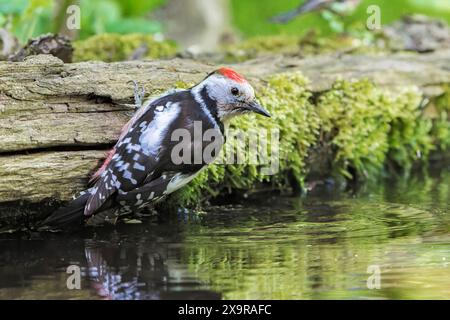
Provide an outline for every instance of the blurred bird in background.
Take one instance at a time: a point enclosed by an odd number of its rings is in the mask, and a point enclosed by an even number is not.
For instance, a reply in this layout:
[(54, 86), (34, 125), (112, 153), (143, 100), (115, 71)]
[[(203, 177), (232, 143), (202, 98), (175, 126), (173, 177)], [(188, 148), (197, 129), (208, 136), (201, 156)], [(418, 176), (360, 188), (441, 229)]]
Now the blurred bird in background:
[(300, 5), (295, 9), (270, 18), (271, 22), (284, 24), (289, 22), (298, 16), (308, 12), (320, 11), (325, 10), (330, 11), (339, 16), (344, 16), (352, 13), (360, 3), (361, 0), (306, 0)]

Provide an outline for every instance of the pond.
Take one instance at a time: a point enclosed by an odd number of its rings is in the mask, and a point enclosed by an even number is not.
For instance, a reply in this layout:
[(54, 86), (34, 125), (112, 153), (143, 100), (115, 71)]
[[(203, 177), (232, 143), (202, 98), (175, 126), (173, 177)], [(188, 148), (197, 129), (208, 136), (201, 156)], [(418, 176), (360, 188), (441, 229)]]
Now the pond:
[(59, 234), (37, 234), (29, 236), (3, 235), (0, 241), (0, 299), (244, 299), (450, 299), (450, 167), (405, 179), (398, 178), (354, 191), (338, 191), (324, 187), (305, 197), (291, 197), (272, 195), (259, 196), (238, 204), (210, 207), (205, 214), (195, 215), (188, 213), (139, 224), (123, 224), (115, 228), (87, 229), (81, 233)]

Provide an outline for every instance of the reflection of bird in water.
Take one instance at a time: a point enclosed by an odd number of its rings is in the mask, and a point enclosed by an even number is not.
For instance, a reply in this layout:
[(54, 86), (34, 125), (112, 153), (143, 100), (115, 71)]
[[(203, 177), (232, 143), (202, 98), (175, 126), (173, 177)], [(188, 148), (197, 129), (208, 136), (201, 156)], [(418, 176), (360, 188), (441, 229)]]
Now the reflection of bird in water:
[(353, 11), (359, 4), (361, 0), (306, 0), (299, 6), (295, 9), (278, 15), (271, 18), (271, 21), (277, 23), (286, 23), (298, 16), (308, 12), (327, 10), (331, 11), (339, 15), (346, 15)]
[[(157, 252), (142, 252), (138, 248), (136, 251), (123, 248), (107, 248), (95, 245), (91, 246), (87, 245), (85, 249), (85, 253), (88, 266), (88, 276), (91, 282), (92, 287), (99, 296), (106, 299), (119, 300), (160, 300), (160, 286), (168, 276), (168, 270), (161, 255)], [(144, 266), (145, 271), (141, 270)]]
[(158, 242), (140, 241), (128, 244), (114, 244), (88, 240), (85, 246), (85, 253), (87, 264), (87, 273), (91, 286), (97, 295), (103, 299), (120, 300), (149, 300), (172, 299), (220, 299), (221, 295), (206, 288), (201, 281), (189, 272), (186, 265), (179, 258), (179, 253), (176, 247), (172, 249), (169, 245)]

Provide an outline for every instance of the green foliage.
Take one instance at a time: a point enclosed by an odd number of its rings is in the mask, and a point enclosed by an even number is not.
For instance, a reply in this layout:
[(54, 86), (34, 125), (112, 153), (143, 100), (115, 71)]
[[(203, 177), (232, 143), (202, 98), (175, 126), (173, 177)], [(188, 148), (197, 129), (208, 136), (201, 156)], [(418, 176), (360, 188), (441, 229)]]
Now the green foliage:
[(119, 0), (115, 2), (117, 2), (121, 9), (121, 10), (125, 16), (142, 16), (147, 13), (165, 4), (167, 0), (148, 0), (144, 1), (126, 0)]
[(173, 56), (177, 51), (176, 46), (173, 42), (167, 41), (156, 41), (152, 35), (136, 34), (129, 34), (125, 35), (115, 34), (101, 34), (87, 39), (74, 42), (74, 62), (93, 60), (99, 60), (107, 62), (120, 61), (126, 60), (135, 50), (145, 45), (147, 52), (144, 58), (161, 58)]
[(343, 30), (351, 31), (355, 28), (359, 28), (364, 27), (368, 16), (366, 12), (367, 7), (374, 4), (379, 6), (381, 10), (381, 14), (382, 24), (387, 24), (399, 19), (402, 16), (409, 13), (414, 13), (423, 14), (443, 19), (450, 23), (450, 6), (448, 0), (363, 0), (354, 13), (341, 19), (342, 26), (337, 27), (336, 18), (330, 19), (328, 14), (309, 13), (298, 17), (287, 24), (274, 24), (268, 20), (275, 15), (291, 10), (297, 7), (302, 2), (299, 0), (284, 0), (280, 1), (266, 0), (261, 0), (256, 3), (252, 0), (231, 0), (232, 15), (234, 24), (242, 33), (246, 37), (278, 34), (301, 35), (306, 33), (313, 29), (317, 31), (320, 35), (327, 36)]
[(161, 25), (155, 21), (151, 21), (146, 15), (152, 10), (165, 3), (165, 0), (151, 0), (143, 1), (121, 0), (102, 0), (94, 1), (88, 0), (72, 1), (68, 0), (57, 2), (53, 0), (0, 0), (0, 27), (5, 27), (11, 30), (17, 37), (21, 43), (25, 43), (28, 39), (46, 33), (56, 33), (60, 31), (64, 25), (66, 20), (66, 8), (72, 4), (76, 4), (80, 6), (81, 16), (81, 28), (78, 35), (81, 40), (97, 34), (108, 33), (120, 33), (124, 34), (137, 32), (147, 34), (151, 34), (163, 31)]
[(0, 27), (6, 27), (10, 29), (22, 43), (26, 42), (29, 38), (37, 36), (41, 34), (53, 31), (54, 25), (52, 20), (53, 2), (52, 0), (19, 0), (15, 1), (7, 0), (0, 0)]
[(123, 34), (139, 32), (139, 33), (150, 34), (162, 31), (159, 22), (151, 21), (143, 16), (147, 13), (164, 2), (160, 0), (146, 1), (143, 4), (141, 1), (115, 0), (117, 1), (105, 0), (94, 1), (86, 0), (81, 0), (80, 4), (81, 12), (81, 22), (80, 39), (85, 39), (94, 34), (111, 33), (119, 33)]

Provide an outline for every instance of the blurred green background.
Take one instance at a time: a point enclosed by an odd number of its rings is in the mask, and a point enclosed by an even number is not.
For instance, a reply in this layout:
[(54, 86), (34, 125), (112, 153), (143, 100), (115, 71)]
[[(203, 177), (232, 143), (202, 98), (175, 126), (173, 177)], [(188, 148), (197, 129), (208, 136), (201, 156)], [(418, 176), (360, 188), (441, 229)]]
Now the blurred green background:
[[(315, 29), (326, 35), (333, 33), (333, 29), (330, 28), (330, 24), (317, 13), (306, 14), (293, 20), (287, 24), (283, 25), (268, 23), (267, 19), (278, 13), (287, 11), (294, 8), (303, 1), (299, 0), (282, 0), (278, 1), (264, 0), (259, 0), (257, 6), (253, 0), (232, 0), (232, 12), (234, 24), (238, 30), (247, 36), (251, 36), (282, 33), (291, 34), (302, 34), (311, 29)], [(450, 23), (450, 1), (446, 0), (363, 0), (354, 13), (343, 18), (343, 21), (346, 26), (365, 24), (367, 17), (366, 9), (370, 5), (374, 4), (380, 7), (382, 24), (388, 24), (400, 18), (404, 15), (417, 14), (422, 14), (443, 19)]]
[[(169, 27), (178, 21), (187, 21), (181, 17), (165, 22), (164, 17), (158, 19), (154, 17), (152, 13), (164, 6), (168, 6), (181, 1), (171, 0), (147, 0), (143, 1), (123, 0), (100, 0), (96, 1), (86, 0), (0, 0), (0, 26), (10, 31), (23, 43), (28, 39), (49, 32), (55, 33), (61, 31), (65, 25), (66, 14), (65, 9), (72, 4), (78, 4), (81, 9), (81, 29), (72, 36), (78, 39), (84, 39), (93, 35), (105, 33), (118, 33), (122, 34), (133, 33), (153, 34), (157, 33), (164, 34)], [(222, 7), (218, 6), (217, 11), (226, 6), (229, 10), (228, 18), (233, 32), (241, 36), (246, 37), (273, 34), (302, 34), (312, 29), (316, 29), (319, 33), (325, 36), (335, 32), (328, 21), (318, 13), (310, 13), (296, 19), (286, 25), (279, 25), (268, 22), (269, 17), (297, 7), (303, 0), (282, 0), (278, 1), (268, 0), (230, 0), (226, 1), (218, 0), (209, 0), (220, 3)], [(380, 5), (383, 25), (389, 23), (406, 14), (417, 13), (440, 18), (450, 22), (450, 1), (446, 0), (364, 0), (353, 14), (342, 19), (346, 27), (357, 25), (363, 25), (367, 16), (366, 9), (368, 5), (375, 4)], [(187, 7), (195, 1), (183, 1)], [(200, 9), (204, 1), (197, 1)], [(182, 24), (181, 27), (189, 29), (189, 25)], [(212, 6), (206, 6), (204, 10), (211, 10)], [(189, 6), (185, 13), (189, 14)]]

